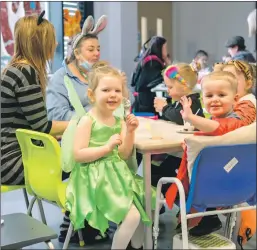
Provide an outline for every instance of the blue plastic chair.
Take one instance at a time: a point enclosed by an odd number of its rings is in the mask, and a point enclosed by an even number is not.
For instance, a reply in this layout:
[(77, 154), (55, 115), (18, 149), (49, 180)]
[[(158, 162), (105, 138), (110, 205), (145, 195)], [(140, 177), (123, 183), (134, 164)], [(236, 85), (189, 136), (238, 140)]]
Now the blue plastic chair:
[[(186, 202), (184, 189), (182, 183), (176, 178), (161, 178), (158, 183), (157, 188), (157, 192), (156, 209), (154, 227), (155, 247), (157, 247), (159, 216), (158, 209), (165, 201), (160, 196), (162, 184), (169, 183), (176, 183), (179, 192), (180, 204), (183, 249), (188, 249), (187, 219), (214, 214), (220, 214), (233, 213), (245, 210), (256, 209), (256, 144), (242, 144), (238, 145), (213, 146), (204, 148), (198, 155), (194, 163), (188, 197)], [(227, 172), (224, 168), (234, 157), (238, 162)], [(228, 207), (228, 209), (204, 212), (208, 208), (213, 208), (215, 207)], [(232, 233), (231, 228), (225, 230), (225, 236), (230, 236)], [(195, 208), (199, 213), (189, 214), (191, 208)], [(236, 207), (238, 205), (247, 202), (249, 206)]]

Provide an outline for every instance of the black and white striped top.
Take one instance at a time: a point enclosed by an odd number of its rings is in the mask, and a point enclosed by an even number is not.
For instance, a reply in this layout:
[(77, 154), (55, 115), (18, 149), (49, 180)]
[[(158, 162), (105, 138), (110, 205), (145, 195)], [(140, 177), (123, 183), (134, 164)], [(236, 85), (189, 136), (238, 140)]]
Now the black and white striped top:
[(10, 66), (7, 70), (1, 77), (1, 157), (1, 183), (11, 185), (24, 184), (24, 175), (21, 152), (15, 133), (18, 128), (33, 130), (46, 133), (50, 132), (52, 126), (52, 122), (48, 121), (44, 98), (41, 89), (40, 83), (35, 69), (28, 65), (24, 65), (20, 68)]

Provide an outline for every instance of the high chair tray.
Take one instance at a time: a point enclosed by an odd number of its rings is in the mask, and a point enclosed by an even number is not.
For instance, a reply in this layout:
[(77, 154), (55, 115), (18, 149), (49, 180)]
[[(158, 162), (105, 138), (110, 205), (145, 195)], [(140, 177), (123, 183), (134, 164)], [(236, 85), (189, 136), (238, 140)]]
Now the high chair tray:
[[(188, 235), (188, 243), (189, 249), (236, 249), (236, 247), (234, 243), (230, 240), (221, 235), (214, 233), (208, 235), (197, 237), (195, 237)], [(173, 238), (173, 249), (182, 249), (182, 237), (181, 233), (176, 235)]]

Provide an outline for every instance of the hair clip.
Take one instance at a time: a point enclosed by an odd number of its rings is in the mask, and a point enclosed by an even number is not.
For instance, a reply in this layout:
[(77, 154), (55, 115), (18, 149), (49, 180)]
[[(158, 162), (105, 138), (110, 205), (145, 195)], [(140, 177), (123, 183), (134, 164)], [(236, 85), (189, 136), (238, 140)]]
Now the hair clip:
[(253, 79), (253, 78), (249, 69), (247, 69), (247, 68), (243, 63), (238, 60), (231, 60), (227, 62), (227, 65), (233, 65), (237, 68), (236, 69), (244, 73), (245, 76), (247, 80), (252, 81)]
[(178, 69), (177, 67), (173, 65), (174, 66), (170, 65), (172, 66), (168, 66), (164, 72), (165, 75), (170, 79), (175, 79), (179, 81), (180, 83), (185, 84), (186, 84), (186, 82), (182, 76), (180, 76), (179, 72), (178, 74)]
[(41, 14), (40, 14), (38, 18), (37, 25), (40, 25), (43, 21), (44, 20), (43, 17), (45, 14), (45, 10), (43, 10)]

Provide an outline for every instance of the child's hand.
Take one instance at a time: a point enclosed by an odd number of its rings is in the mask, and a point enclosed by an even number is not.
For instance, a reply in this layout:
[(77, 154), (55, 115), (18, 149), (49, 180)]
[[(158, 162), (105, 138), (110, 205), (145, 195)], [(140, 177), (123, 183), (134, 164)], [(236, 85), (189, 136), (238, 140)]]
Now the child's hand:
[(165, 107), (167, 104), (167, 102), (165, 98), (155, 98), (154, 101), (154, 107), (157, 113), (158, 112), (162, 112), (164, 106)]
[(122, 140), (120, 134), (115, 134), (111, 136), (107, 144), (111, 152), (116, 146), (117, 146), (122, 144)]
[(136, 115), (130, 114), (126, 117), (126, 121), (127, 131), (130, 132), (134, 132), (136, 128), (137, 128), (139, 124), (138, 119), (134, 116)]
[(181, 96), (180, 103), (182, 104), (183, 108), (184, 109), (180, 111), (180, 112), (182, 116), (183, 120), (188, 121), (189, 121), (189, 117), (193, 114), (191, 108), (192, 102), (191, 98), (186, 98), (188, 97), (184, 96), (182, 98)]
[(121, 72), (122, 79), (125, 86), (127, 85), (127, 77), (125, 73), (126, 72)]

